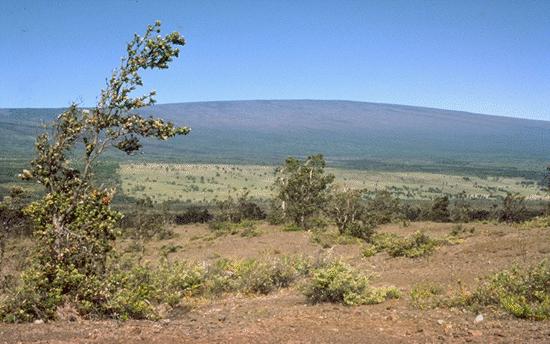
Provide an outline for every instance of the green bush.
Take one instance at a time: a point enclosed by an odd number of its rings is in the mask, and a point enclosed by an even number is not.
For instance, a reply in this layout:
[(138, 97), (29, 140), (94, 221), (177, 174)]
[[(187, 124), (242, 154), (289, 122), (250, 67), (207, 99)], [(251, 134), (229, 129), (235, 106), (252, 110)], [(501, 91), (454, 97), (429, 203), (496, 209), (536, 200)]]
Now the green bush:
[(237, 223), (226, 221), (213, 221), (208, 224), (209, 229), (213, 232), (216, 237), (220, 237), (226, 235), (234, 235), (240, 233), (245, 237), (250, 237), (259, 235), (256, 229), (256, 222), (249, 220), (243, 220)]
[(162, 240), (173, 238), (174, 234), (173, 230), (169, 227), (170, 217), (168, 214), (155, 211), (148, 210), (138, 207), (134, 212), (126, 213), (120, 223), (122, 230), (122, 237), (135, 239), (138, 240), (149, 240), (153, 239)]
[(13, 291), (9, 298), (0, 302), (0, 320), (11, 322), (25, 322), (37, 319), (56, 319), (58, 309), (64, 305), (70, 305), (82, 316), (88, 318), (143, 319), (155, 320), (162, 316), (158, 310), (165, 307), (171, 308), (183, 306), (186, 298), (199, 295), (217, 295), (230, 292), (236, 292), (246, 294), (267, 294), (281, 288), (286, 288), (299, 278), (307, 275), (311, 272), (312, 264), (309, 260), (299, 257), (284, 257), (276, 258), (247, 259), (236, 261), (221, 259), (208, 267), (182, 262), (169, 263), (165, 258), (158, 267), (147, 265), (132, 265), (126, 267), (124, 262), (110, 268), (110, 273), (102, 279), (86, 276), (75, 269), (68, 271), (64, 270), (56, 275), (57, 280), (49, 281), (41, 270), (31, 269), (25, 271), (21, 285)]
[(156, 310), (156, 306), (166, 304), (172, 307), (178, 306), (186, 296), (190, 296), (200, 293), (204, 282), (205, 271), (201, 267), (181, 262), (172, 263), (168, 264), (165, 259), (157, 269), (147, 266), (137, 266), (129, 271), (121, 271), (113, 274), (108, 283), (110, 294), (102, 312), (111, 317), (121, 319), (158, 319), (159, 315)]
[(405, 257), (414, 258), (428, 255), (432, 253), (438, 244), (436, 240), (431, 239), (427, 234), (421, 232), (417, 232), (406, 238), (401, 238), (393, 241), (387, 249), (388, 254), (393, 257)]
[(370, 245), (366, 246), (363, 252), (363, 256), (368, 257), (372, 256), (379, 252), (386, 251), (391, 257), (404, 257), (413, 258), (430, 255), (441, 242), (431, 238), (426, 234), (418, 231), (408, 237), (401, 237), (395, 234), (389, 233), (379, 233), (373, 236)]
[(395, 287), (383, 288), (373, 288), (369, 286), (369, 278), (366, 276), (354, 270), (349, 266), (340, 262), (335, 262), (327, 266), (319, 268), (313, 271), (313, 276), (308, 284), (304, 287), (304, 294), (311, 303), (329, 302), (347, 305), (377, 304), (392, 298), (397, 298), (401, 295)]
[(248, 259), (239, 261), (219, 260), (207, 270), (206, 292), (210, 294), (219, 294), (225, 292), (239, 292), (247, 294), (267, 294), (277, 289), (287, 287), (298, 278), (305, 275), (309, 272), (310, 263), (306, 260), (299, 258), (284, 257), (275, 259), (268, 258), (256, 259)]
[(174, 223), (178, 225), (188, 224), (195, 223), (206, 223), (212, 220), (213, 218), (208, 209), (200, 207), (193, 206), (186, 209), (174, 217)]
[(371, 225), (367, 223), (360, 223), (356, 222), (349, 225), (346, 230), (346, 234), (350, 235), (350, 236), (362, 239), (368, 242), (370, 242), (375, 232), (374, 226)]
[(506, 197), (503, 200), (502, 207), (499, 216), (499, 220), (510, 223), (516, 223), (521, 222), (527, 220), (528, 216), (528, 212), (525, 203), (525, 197), (520, 195), (508, 193)]
[(521, 268), (515, 265), (511, 269), (499, 272), (486, 279), (483, 283), (471, 296), (467, 302), (472, 305), (478, 305), (485, 306), (494, 305), (519, 318), (523, 318), (535, 320), (542, 320), (550, 318), (550, 264), (548, 260), (545, 260), (540, 263), (526, 268)]
[(245, 192), (234, 200), (231, 196), (225, 200), (216, 202), (216, 212), (214, 217), (216, 221), (223, 222), (230, 222), (237, 223), (246, 220), (261, 220), (266, 218), (266, 215), (260, 207), (249, 198), (249, 191)]
[(374, 226), (392, 222), (403, 217), (403, 215), (401, 211), (400, 200), (392, 195), (389, 191), (385, 190), (375, 192), (374, 198), (368, 201), (366, 208), (366, 221)]
[(329, 248), (334, 246), (338, 244), (343, 245), (356, 244), (360, 244), (361, 240), (356, 237), (351, 236), (347, 234), (340, 234), (337, 232), (320, 230), (312, 231), (311, 237), (311, 241), (315, 243), (320, 245), (324, 248)]
[(438, 306), (441, 302), (443, 295), (444, 290), (441, 286), (433, 283), (422, 283), (414, 286), (410, 293), (411, 301), (414, 306), (420, 309), (425, 309), (434, 307)]
[(429, 212), (429, 216), (430, 220), (438, 222), (449, 222), (451, 215), (449, 209), (449, 198), (446, 196), (442, 196), (434, 199), (431, 208)]
[(75, 308), (79, 315), (91, 318), (100, 318), (107, 317), (126, 320), (130, 318), (141, 319), (155, 319), (160, 317), (156, 310), (157, 305), (165, 304), (175, 307), (181, 302), (184, 296), (192, 295), (199, 292), (204, 279), (204, 271), (201, 267), (184, 263), (169, 263), (165, 261), (157, 268), (139, 265), (127, 270), (112, 269), (111, 273), (103, 279), (87, 276), (81, 273), (76, 269), (59, 271), (55, 280), (50, 281), (40, 269), (29, 269), (24, 272), (21, 285), (15, 290), (7, 302), (3, 302), (0, 306), (0, 316), (4, 321), (13, 322), (24, 322), (36, 319), (56, 319), (56, 310), (64, 304), (69, 304)]
[(377, 248), (374, 244), (367, 244), (362, 250), (362, 255), (366, 258), (376, 255), (379, 252)]

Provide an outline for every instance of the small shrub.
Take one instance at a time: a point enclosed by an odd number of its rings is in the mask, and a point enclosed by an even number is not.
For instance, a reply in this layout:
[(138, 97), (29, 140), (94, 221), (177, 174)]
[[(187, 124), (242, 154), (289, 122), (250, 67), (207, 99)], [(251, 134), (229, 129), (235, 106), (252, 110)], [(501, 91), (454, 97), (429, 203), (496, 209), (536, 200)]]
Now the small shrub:
[(311, 241), (320, 245), (324, 248), (329, 248), (334, 246), (338, 244), (342, 245), (357, 244), (361, 242), (358, 238), (346, 234), (342, 235), (336, 232), (319, 230), (313, 232), (311, 236)]
[(128, 238), (139, 240), (149, 240), (153, 239), (162, 240), (173, 238), (174, 234), (173, 229), (168, 226), (169, 219), (167, 214), (147, 212), (138, 207), (136, 211), (125, 215), (120, 224), (122, 228), (122, 236)]
[(373, 255), (378, 252), (385, 251), (392, 257), (401, 257), (399, 256), (414, 258), (428, 255), (432, 253), (439, 242), (431, 238), (426, 234), (421, 232), (417, 232), (408, 237), (401, 237), (395, 234), (389, 233), (380, 233), (373, 236), (372, 242), (372, 246), (368, 246), (368, 250), (363, 254), (366, 256)]
[(248, 220), (243, 220), (243, 221), (236, 223), (225, 221), (222, 222), (218, 221), (210, 222), (208, 226), (211, 231), (214, 232), (215, 237), (220, 237), (226, 235), (234, 235), (239, 233), (243, 236), (255, 236), (259, 234), (256, 230), (256, 222)]
[(540, 263), (526, 268), (521, 268), (515, 265), (511, 269), (499, 272), (487, 278), (484, 282), (471, 296), (466, 302), (472, 305), (476, 305), (485, 306), (494, 305), (519, 318), (538, 320), (550, 319), (550, 264), (548, 260), (545, 260)]
[(112, 317), (125, 320), (130, 318), (137, 319), (158, 319), (159, 315), (156, 310), (156, 306), (166, 304), (172, 307), (178, 306), (185, 296), (190, 296), (199, 292), (204, 280), (204, 271), (201, 267), (184, 263), (168, 263), (164, 260), (158, 268), (153, 268), (146, 266), (137, 266), (129, 271), (123, 271), (113, 274), (109, 280), (110, 294), (103, 311)]
[(168, 245), (163, 245), (160, 250), (160, 253), (162, 257), (166, 259), (170, 253), (175, 253), (181, 249), (182, 247), (181, 245), (167, 244)]
[(421, 283), (423, 284), (418, 284), (413, 287), (410, 293), (411, 300), (413, 305), (414, 306), (420, 309), (424, 309), (436, 307), (441, 303), (439, 299), (443, 297), (442, 296), (444, 290), (441, 286), (433, 283)]
[(379, 252), (377, 248), (374, 244), (368, 244), (363, 248), (362, 253), (362, 255), (366, 258), (376, 255)]
[(217, 210), (215, 217), (216, 221), (225, 222), (232, 222), (237, 223), (246, 220), (261, 220), (266, 218), (266, 215), (262, 209), (255, 203), (250, 200), (248, 191), (241, 195), (235, 200), (231, 197), (225, 200), (216, 202)]
[(354, 237), (362, 239), (368, 242), (370, 242), (372, 238), (372, 237), (375, 233), (375, 230), (373, 226), (367, 223), (360, 223), (356, 222), (349, 225), (346, 230), (346, 234), (347, 234)]
[(303, 228), (293, 223), (286, 225), (282, 230), (286, 232), (291, 232), (302, 231), (303, 229)]
[(523, 222), (520, 227), (524, 229), (539, 228), (550, 228), (550, 216), (540, 216), (531, 220)]
[(261, 234), (255, 226), (248, 226), (247, 228), (246, 226), (240, 234), (242, 238), (243, 237), (250, 238), (259, 236)]
[(377, 233), (377, 234), (373, 236), (372, 243), (377, 250), (380, 251), (384, 251), (391, 247), (394, 243), (395, 241), (400, 239), (401, 238), (397, 235), (392, 233)]
[(421, 232), (417, 232), (412, 235), (406, 238), (401, 238), (392, 242), (392, 243), (387, 249), (388, 254), (393, 257), (405, 257), (414, 258), (428, 255), (432, 253), (437, 245), (437, 241), (430, 238), (427, 234)]
[(204, 272), (201, 267), (184, 263), (175, 263), (169, 264), (165, 261), (157, 268), (139, 265), (133, 267), (129, 270), (113, 268), (110, 273), (101, 280), (84, 275), (75, 269), (68, 271), (59, 271), (55, 280), (49, 281), (39, 269), (27, 269), (22, 276), (22, 282), (7, 301), (0, 304), (0, 318), (8, 322), (24, 322), (36, 319), (56, 319), (58, 307), (65, 305), (72, 305), (78, 314), (89, 318), (106, 317), (125, 320), (130, 318), (141, 319), (156, 319), (160, 317), (156, 310), (157, 306), (164, 304), (174, 307), (180, 304), (184, 296), (195, 294), (199, 291), (204, 279)]
[(300, 258), (282, 257), (277, 259), (270, 258), (252, 259), (248, 259), (240, 261), (231, 261), (224, 259), (219, 260), (208, 269), (206, 281), (206, 292), (210, 294), (218, 294), (226, 292), (241, 292), (247, 294), (267, 294), (277, 289), (287, 287), (299, 277), (306, 275), (309, 271), (311, 264), (306, 260)]
[(310, 282), (306, 286), (304, 290), (304, 294), (311, 303), (330, 302), (337, 303), (341, 303), (345, 305), (356, 305), (381, 303), (387, 299), (398, 298), (400, 294), (398, 290), (394, 287), (384, 288), (373, 288), (369, 286), (369, 278), (366, 276), (354, 270), (349, 266), (340, 262), (335, 262), (325, 267), (319, 268), (313, 271), (313, 276)]

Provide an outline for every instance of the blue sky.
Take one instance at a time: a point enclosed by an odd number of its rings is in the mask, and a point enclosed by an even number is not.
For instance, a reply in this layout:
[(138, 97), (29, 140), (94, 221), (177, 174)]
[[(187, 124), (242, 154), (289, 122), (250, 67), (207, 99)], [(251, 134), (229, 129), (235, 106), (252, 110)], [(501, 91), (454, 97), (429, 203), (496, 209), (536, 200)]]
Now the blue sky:
[(165, 31), (179, 30), (189, 41), (170, 70), (145, 75), (146, 89), (157, 89), (159, 103), (215, 100), (260, 99), (341, 99), (415, 105), (550, 120), (550, 1), (304, 1), (143, 1), (22, 1), (0, 0), (0, 107), (63, 107), (74, 101), (93, 106), (105, 79), (123, 56), (125, 44), (135, 32), (141, 33), (146, 25), (160, 18)]

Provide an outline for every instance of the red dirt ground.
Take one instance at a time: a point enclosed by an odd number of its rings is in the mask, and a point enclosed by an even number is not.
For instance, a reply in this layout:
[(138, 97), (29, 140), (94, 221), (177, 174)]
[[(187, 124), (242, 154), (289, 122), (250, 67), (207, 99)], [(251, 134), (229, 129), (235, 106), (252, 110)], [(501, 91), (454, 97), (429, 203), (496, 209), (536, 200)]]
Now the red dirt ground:
[[(548, 229), (523, 230), (503, 225), (471, 224), (466, 227), (475, 226), (475, 232), (458, 245), (439, 247), (433, 255), (421, 259), (392, 258), (383, 252), (369, 258), (362, 258), (360, 244), (338, 245), (326, 250), (310, 240), (310, 232), (283, 232), (274, 226), (260, 225), (262, 235), (246, 239), (236, 234), (209, 240), (210, 234), (205, 226), (185, 226), (176, 228), (177, 236), (173, 239), (148, 243), (145, 254), (148, 259), (157, 260), (160, 247), (169, 243), (183, 246), (179, 251), (170, 255), (171, 260), (211, 261), (220, 257), (241, 258), (262, 255), (293, 255), (298, 254), (314, 257), (325, 255), (343, 259), (363, 271), (376, 273), (373, 285), (396, 285), (402, 292), (403, 298), (376, 305), (349, 307), (331, 304), (309, 305), (296, 287), (282, 290), (262, 297), (230, 296), (220, 299), (198, 301), (190, 310), (158, 322), (142, 321), (95, 321), (55, 322), (40, 324), (0, 324), (0, 343), (213, 343), (438, 343), (550, 343), (550, 321), (537, 322), (517, 319), (499, 312), (489, 310), (483, 311), (484, 321), (474, 324), (476, 314), (466, 310), (442, 308), (422, 310), (412, 307), (409, 295), (411, 289), (416, 283), (431, 282), (446, 286), (456, 287), (458, 281), (467, 286), (475, 286), (478, 278), (507, 267), (514, 263), (530, 265), (550, 256), (550, 233)], [(408, 234), (420, 229), (438, 238), (449, 233), (453, 224), (414, 223), (407, 227), (392, 225), (383, 227), (381, 231)]]

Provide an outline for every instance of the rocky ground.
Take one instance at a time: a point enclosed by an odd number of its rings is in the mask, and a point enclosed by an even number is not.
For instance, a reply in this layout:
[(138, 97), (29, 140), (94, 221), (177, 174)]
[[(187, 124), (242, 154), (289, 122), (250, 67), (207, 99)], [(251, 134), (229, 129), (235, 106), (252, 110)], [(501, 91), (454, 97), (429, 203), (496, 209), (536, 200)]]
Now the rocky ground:
[[(151, 242), (146, 246), (145, 259), (156, 260), (163, 245), (180, 245), (178, 251), (170, 255), (171, 260), (184, 259), (198, 261), (216, 260), (220, 257), (239, 258), (267, 255), (287, 255), (300, 254), (314, 258), (323, 255), (342, 259), (365, 272), (374, 272), (373, 286), (396, 285), (402, 292), (402, 298), (375, 305), (349, 307), (332, 304), (308, 305), (297, 286), (264, 296), (233, 295), (213, 300), (203, 299), (190, 301), (189, 309), (178, 310), (159, 322), (141, 321), (92, 321), (75, 318), (71, 321), (25, 324), (0, 324), (0, 343), (183, 343), (187, 342), (204, 343), (341, 343), (431, 343), (435, 342), (510, 343), (550, 343), (550, 322), (519, 320), (495, 310), (487, 309), (481, 312), (483, 319), (469, 310), (452, 308), (417, 309), (411, 303), (409, 293), (415, 284), (429, 282), (453, 289), (459, 285), (475, 288), (478, 278), (507, 267), (515, 263), (522, 265), (536, 263), (550, 256), (550, 232), (546, 229), (521, 229), (503, 225), (469, 224), (466, 228), (475, 227), (474, 233), (466, 235), (460, 244), (439, 247), (433, 255), (425, 258), (391, 258), (384, 252), (368, 258), (362, 258), (360, 244), (337, 245), (325, 249), (311, 241), (311, 232), (284, 232), (274, 226), (260, 225), (260, 236), (249, 238), (234, 235), (212, 238), (206, 226), (184, 226), (176, 228), (176, 237), (169, 240)], [(435, 237), (443, 237), (451, 231), (453, 224), (414, 223), (407, 227), (392, 225), (383, 227), (381, 231), (408, 234), (421, 229)]]

